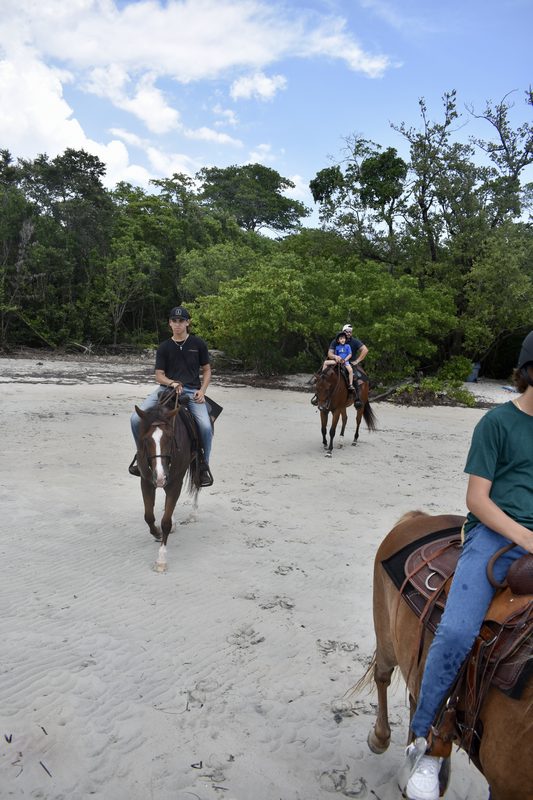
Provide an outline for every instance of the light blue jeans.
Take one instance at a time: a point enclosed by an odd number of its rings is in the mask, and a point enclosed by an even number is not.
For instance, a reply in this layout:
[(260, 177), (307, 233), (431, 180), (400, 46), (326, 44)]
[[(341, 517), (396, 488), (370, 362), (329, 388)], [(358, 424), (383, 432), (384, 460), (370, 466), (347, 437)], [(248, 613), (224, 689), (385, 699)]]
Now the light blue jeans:
[[(205, 460), (209, 463), (213, 434), (212, 426), (206, 402), (201, 403), (193, 400), (196, 389), (188, 386), (184, 386), (181, 394), (187, 395), (190, 399), (188, 407), (197, 424), (199, 431), (204, 452)], [(167, 387), (159, 387), (146, 398), (138, 407), (142, 410), (146, 410), (153, 407), (157, 404), (160, 393)], [(135, 411), (131, 416), (131, 428), (136, 445), (138, 446), (138, 442), (140, 425), (140, 418)]]
[[(442, 617), (428, 652), (416, 711), (412, 719), (411, 728), (416, 737), (422, 736), (427, 738), (438, 711), (452, 686), (462, 664), (473, 645), (495, 591), (487, 577), (486, 568), (491, 556), (510, 541), (481, 523), (469, 531), (460, 556)], [(496, 560), (493, 571), (494, 578), (499, 582), (503, 581), (512, 562), (526, 553), (523, 548), (516, 546)]]

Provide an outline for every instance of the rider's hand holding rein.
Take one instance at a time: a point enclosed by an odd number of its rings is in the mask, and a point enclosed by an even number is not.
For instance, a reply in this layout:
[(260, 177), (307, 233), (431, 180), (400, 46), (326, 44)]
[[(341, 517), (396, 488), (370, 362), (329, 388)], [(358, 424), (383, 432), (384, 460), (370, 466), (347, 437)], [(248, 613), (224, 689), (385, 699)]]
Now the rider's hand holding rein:
[(194, 401), (200, 403), (204, 403), (205, 401), (205, 391), (202, 387), (198, 389), (197, 389), (193, 397)]

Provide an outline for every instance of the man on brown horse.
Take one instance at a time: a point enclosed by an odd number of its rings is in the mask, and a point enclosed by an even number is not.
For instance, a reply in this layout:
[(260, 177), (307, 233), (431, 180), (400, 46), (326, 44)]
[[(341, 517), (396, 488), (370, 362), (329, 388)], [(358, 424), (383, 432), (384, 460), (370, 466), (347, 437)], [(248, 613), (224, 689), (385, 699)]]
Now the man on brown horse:
[[(362, 408), (362, 402), (360, 396), (360, 386), (368, 379), (364, 370), (362, 367), (362, 363), (368, 353), (368, 347), (361, 341), (353, 336), (353, 330), (351, 324), (345, 324), (342, 329), (346, 336), (346, 344), (350, 346), (352, 353), (352, 358), (350, 362), (353, 369), (355, 381), (354, 386), (356, 394), (356, 399), (354, 404), (355, 408)], [(328, 348), (328, 359), (336, 362), (340, 359), (335, 355), (336, 339), (333, 339)]]
[(348, 375), (349, 384), (348, 388), (350, 392), (355, 392), (353, 384), (353, 369), (350, 362), (352, 358), (352, 351), (350, 346), (346, 342), (346, 333), (342, 330), (336, 337), (335, 341), (336, 343), (334, 351), (335, 355), (340, 358), (340, 362), (329, 358), (324, 361), (322, 368), (323, 371), (327, 366), (334, 365), (337, 363), (341, 363), (346, 370)]
[[(214, 482), (209, 467), (209, 460), (213, 435), (212, 423), (206, 403), (205, 394), (211, 379), (211, 369), (207, 345), (201, 338), (189, 332), (191, 318), (188, 310), (181, 305), (172, 309), (169, 314), (169, 325), (172, 335), (159, 346), (156, 353), (155, 378), (159, 386), (140, 406), (141, 410), (147, 410), (158, 403), (161, 394), (171, 386), (179, 397), (188, 401), (188, 408), (196, 423), (201, 440), (200, 456), (200, 486), (210, 486)], [(131, 419), (131, 428), (135, 440), (138, 445), (140, 420), (138, 413), (133, 413)], [(128, 469), (132, 475), (140, 476), (139, 470), (134, 460)]]
[(527, 552), (533, 553), (533, 331), (524, 339), (513, 378), (521, 396), (489, 411), (476, 426), (464, 471), (469, 475), (466, 503), (469, 511), (464, 528), (465, 538), (442, 618), (428, 653), (416, 710), (411, 722), (415, 741), (408, 747), (400, 784), (409, 800), (439, 800), (439, 770), (442, 759), (438, 757), (439, 732), (433, 726), (482, 625), (485, 614), (495, 591), (487, 576), (487, 565), (494, 553), (510, 542), (515, 545), (496, 561), (493, 568), (494, 577), (501, 582), (513, 562)]

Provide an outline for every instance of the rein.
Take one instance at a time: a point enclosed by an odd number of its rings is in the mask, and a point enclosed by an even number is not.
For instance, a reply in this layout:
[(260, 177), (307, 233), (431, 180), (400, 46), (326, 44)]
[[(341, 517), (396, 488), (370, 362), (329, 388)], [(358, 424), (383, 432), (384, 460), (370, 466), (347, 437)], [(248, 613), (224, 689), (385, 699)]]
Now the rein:
[[(179, 401), (178, 392), (174, 389), (169, 390), (158, 400), (158, 406), (162, 408), (168, 406), (173, 394), (174, 398), (174, 410), (178, 407)], [(155, 455), (147, 456), (148, 466), (151, 471), (151, 461), (158, 458), (163, 459), (168, 459), (170, 463), (172, 458), (172, 454), (157, 454)], [(172, 419), (172, 429), (174, 433), (175, 431), (176, 414)], [(164, 424), (162, 420), (161, 423), (156, 422), (152, 423), (152, 426), (160, 424)]]

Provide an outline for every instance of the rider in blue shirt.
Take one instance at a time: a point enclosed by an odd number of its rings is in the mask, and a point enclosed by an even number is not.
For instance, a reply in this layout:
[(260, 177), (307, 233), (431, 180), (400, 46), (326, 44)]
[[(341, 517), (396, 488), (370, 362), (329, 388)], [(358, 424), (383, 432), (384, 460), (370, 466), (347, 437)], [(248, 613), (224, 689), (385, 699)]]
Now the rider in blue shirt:
[(353, 384), (353, 369), (350, 363), (353, 356), (351, 346), (347, 342), (347, 337), (345, 332), (341, 331), (334, 340), (335, 344), (334, 348), (330, 348), (328, 351), (328, 357), (330, 351), (333, 350), (334, 358), (330, 358), (326, 359), (323, 365), (323, 369), (329, 365), (334, 365), (337, 363), (342, 363), (348, 372), (349, 380), (349, 391), (354, 392), (355, 390)]

